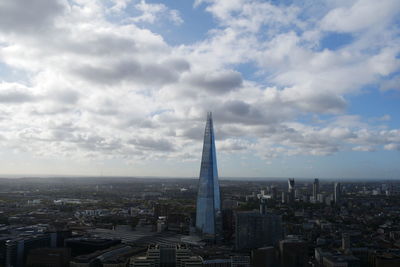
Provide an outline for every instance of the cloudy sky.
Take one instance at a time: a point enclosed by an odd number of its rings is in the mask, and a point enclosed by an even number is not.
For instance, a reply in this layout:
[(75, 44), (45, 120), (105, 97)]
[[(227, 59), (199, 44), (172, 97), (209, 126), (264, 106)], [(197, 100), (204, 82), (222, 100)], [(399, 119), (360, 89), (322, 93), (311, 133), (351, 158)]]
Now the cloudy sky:
[(198, 176), (206, 111), (213, 111), (220, 176), (259, 177), (349, 177), (400, 178), (400, 1), (396, 0), (295, 0), (266, 1), (256, 0), (171, 0), (167, 1), (141, 0), (0, 0), (0, 173), (30, 175), (47, 174), (70, 175), (177, 176)]

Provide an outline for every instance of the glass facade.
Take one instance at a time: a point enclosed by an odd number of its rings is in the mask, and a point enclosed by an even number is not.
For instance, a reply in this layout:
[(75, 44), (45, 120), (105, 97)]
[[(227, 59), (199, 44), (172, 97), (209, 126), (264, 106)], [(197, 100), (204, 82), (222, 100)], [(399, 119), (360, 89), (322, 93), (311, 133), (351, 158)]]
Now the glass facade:
[(220, 192), (218, 178), (215, 143), (213, 127), (212, 114), (208, 112), (205, 131), (201, 164), (200, 174), (198, 186), (198, 190), (196, 212), (196, 228), (205, 235), (215, 235), (219, 234), (220, 201)]

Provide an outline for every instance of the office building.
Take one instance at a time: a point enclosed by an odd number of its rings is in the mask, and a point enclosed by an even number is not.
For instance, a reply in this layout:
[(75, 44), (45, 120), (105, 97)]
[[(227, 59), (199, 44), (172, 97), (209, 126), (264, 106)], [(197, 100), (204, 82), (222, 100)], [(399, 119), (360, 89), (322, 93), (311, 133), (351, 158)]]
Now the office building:
[(339, 182), (335, 182), (337, 183), (334, 183), (334, 202), (336, 205), (340, 204), (341, 200), (341, 184)]
[(315, 179), (313, 185), (313, 197), (315, 202), (317, 201), (319, 192), (319, 179)]
[(250, 257), (248, 256), (231, 256), (231, 267), (250, 267), (251, 265)]
[(32, 267), (41, 267), (45, 266), (60, 267), (68, 267), (70, 259), (70, 248), (38, 248), (36, 249), (32, 249), (29, 253), (27, 257), (27, 261), (26, 265)]
[(290, 237), (286, 239), (279, 242), (279, 246), (281, 262), (281, 266), (290, 267), (304, 267), (308, 266), (308, 244), (304, 241), (295, 237)]
[(218, 177), (215, 142), (212, 115), (210, 111), (207, 116), (207, 120), (205, 130), (201, 166), (198, 186), (198, 190), (196, 210), (196, 229), (205, 236), (209, 236), (215, 239), (222, 231), (222, 224), (220, 208), (220, 191)]
[(263, 214), (255, 212), (238, 212), (236, 215), (235, 244), (235, 248), (239, 250), (244, 249), (253, 249), (265, 246), (275, 245), (278, 241), (282, 239), (282, 221), (281, 216), (273, 214)]
[(268, 247), (264, 247), (254, 250), (252, 250), (251, 255), (251, 262), (253, 267), (273, 267), (278, 266), (275, 247), (269, 246)]
[(200, 257), (191, 255), (191, 252), (186, 245), (181, 244), (179, 245), (150, 245), (147, 251), (146, 256), (132, 257), (130, 261), (130, 266), (135, 267), (149, 266), (158, 267), (193, 267), (202, 266), (204, 260)]
[(51, 242), (50, 234), (41, 234), (39, 235), (34, 235), (26, 237), (21, 237), (7, 241), (6, 244), (6, 266), (25, 266), (26, 261), (28, 253), (32, 250), (38, 248), (45, 247), (49, 247)]
[(295, 198), (295, 182), (294, 178), (292, 179), (288, 179), (288, 203), (290, 203), (294, 202)]

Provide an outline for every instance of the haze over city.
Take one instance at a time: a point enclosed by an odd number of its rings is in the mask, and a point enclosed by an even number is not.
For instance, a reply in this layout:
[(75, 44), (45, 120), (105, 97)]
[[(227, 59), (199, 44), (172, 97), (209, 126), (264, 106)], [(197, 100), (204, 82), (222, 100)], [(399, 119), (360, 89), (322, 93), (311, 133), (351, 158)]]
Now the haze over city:
[(2, 177), (53, 175), (198, 177), (205, 120), (208, 110), (213, 112), (219, 172), (221, 177), (300, 177), (397, 179), (400, 174), (400, 92), (400, 35), (400, 2), (396, 0), (318, 1), (177, 0), (173, 1), (115, 0), (101, 1), (79, 0), (60, 0), (12, 1), (0, 0), (0, 156)]

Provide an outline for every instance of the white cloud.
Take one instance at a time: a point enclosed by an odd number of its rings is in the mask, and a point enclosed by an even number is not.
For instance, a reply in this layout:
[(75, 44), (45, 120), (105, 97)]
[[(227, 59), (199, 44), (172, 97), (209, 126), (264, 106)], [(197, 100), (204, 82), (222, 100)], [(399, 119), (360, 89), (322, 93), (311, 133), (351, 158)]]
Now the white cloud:
[(368, 0), (358, 0), (352, 6), (337, 7), (332, 10), (322, 19), (321, 24), (322, 29), (330, 31), (349, 32), (355, 32), (371, 28), (380, 28), (394, 17), (400, 8), (400, 4), (399, 1), (393, 0), (384, 0), (380, 1)]
[(135, 22), (154, 23), (162, 17), (165, 16), (172, 22), (176, 25), (179, 25), (183, 23), (183, 20), (180, 15), (179, 11), (174, 9), (170, 10), (166, 5), (162, 4), (147, 3), (145, 0), (141, 0), (136, 5), (135, 3), (135, 8), (142, 14), (135, 17), (133, 17), (128, 20)]
[[(108, 21), (109, 10), (103, 2), (89, 1), (41, 1), (39, 6), (33, 6), (34, 14), (24, 9), (24, 0), (0, 5), (0, 14), (9, 14), (0, 18), (0, 60), (8, 69), (28, 72), (23, 81), (0, 82), (0, 147), (31, 154), (35, 157), (51, 157), (55, 155), (77, 159), (116, 159), (131, 162), (142, 162), (148, 159), (169, 159), (173, 161), (197, 158), (200, 149), (206, 111), (214, 111), (218, 149), (227, 153), (247, 153), (267, 159), (299, 154), (326, 155), (344, 151), (398, 150), (399, 130), (375, 127), (368, 124), (368, 119), (346, 113), (349, 94), (362, 93), (363, 86), (382, 82), (381, 90), (394, 89), (398, 78), (390, 76), (399, 69), (399, 38), (383, 26), (395, 15), (389, 7), (395, 2), (385, 2), (379, 10), (389, 18), (378, 18), (382, 33), (368, 31), (370, 24), (358, 17), (352, 28), (346, 28), (335, 20), (337, 13), (349, 14), (360, 9), (365, 14), (373, 4), (368, 2), (361, 8), (359, 3), (318, 9), (317, 19), (303, 18), (305, 11), (299, 6), (275, 5), (262, 1), (196, 1), (197, 8), (204, 8), (215, 16), (218, 26), (210, 31), (205, 39), (189, 45), (170, 46), (161, 35), (144, 28), (143, 23), (155, 23), (162, 17), (178, 25), (184, 23), (179, 12), (161, 4), (138, 1), (113, 0), (111, 8), (112, 12), (126, 13), (120, 21)], [(359, 31), (354, 41), (337, 50), (319, 49), (318, 44), (326, 31)], [(366, 37), (374, 36), (373, 49), (365, 49)], [(255, 80), (245, 73), (247, 64), (254, 67)], [(127, 7), (134, 7), (140, 14), (128, 15)], [(387, 114), (376, 122), (383, 123), (391, 116)], [(380, 35), (388, 39), (383, 43), (376, 41)], [(313, 122), (300, 120), (313, 115)], [(329, 119), (324, 119), (318, 115), (329, 115)], [(26, 16), (18, 22), (18, 16)]]

